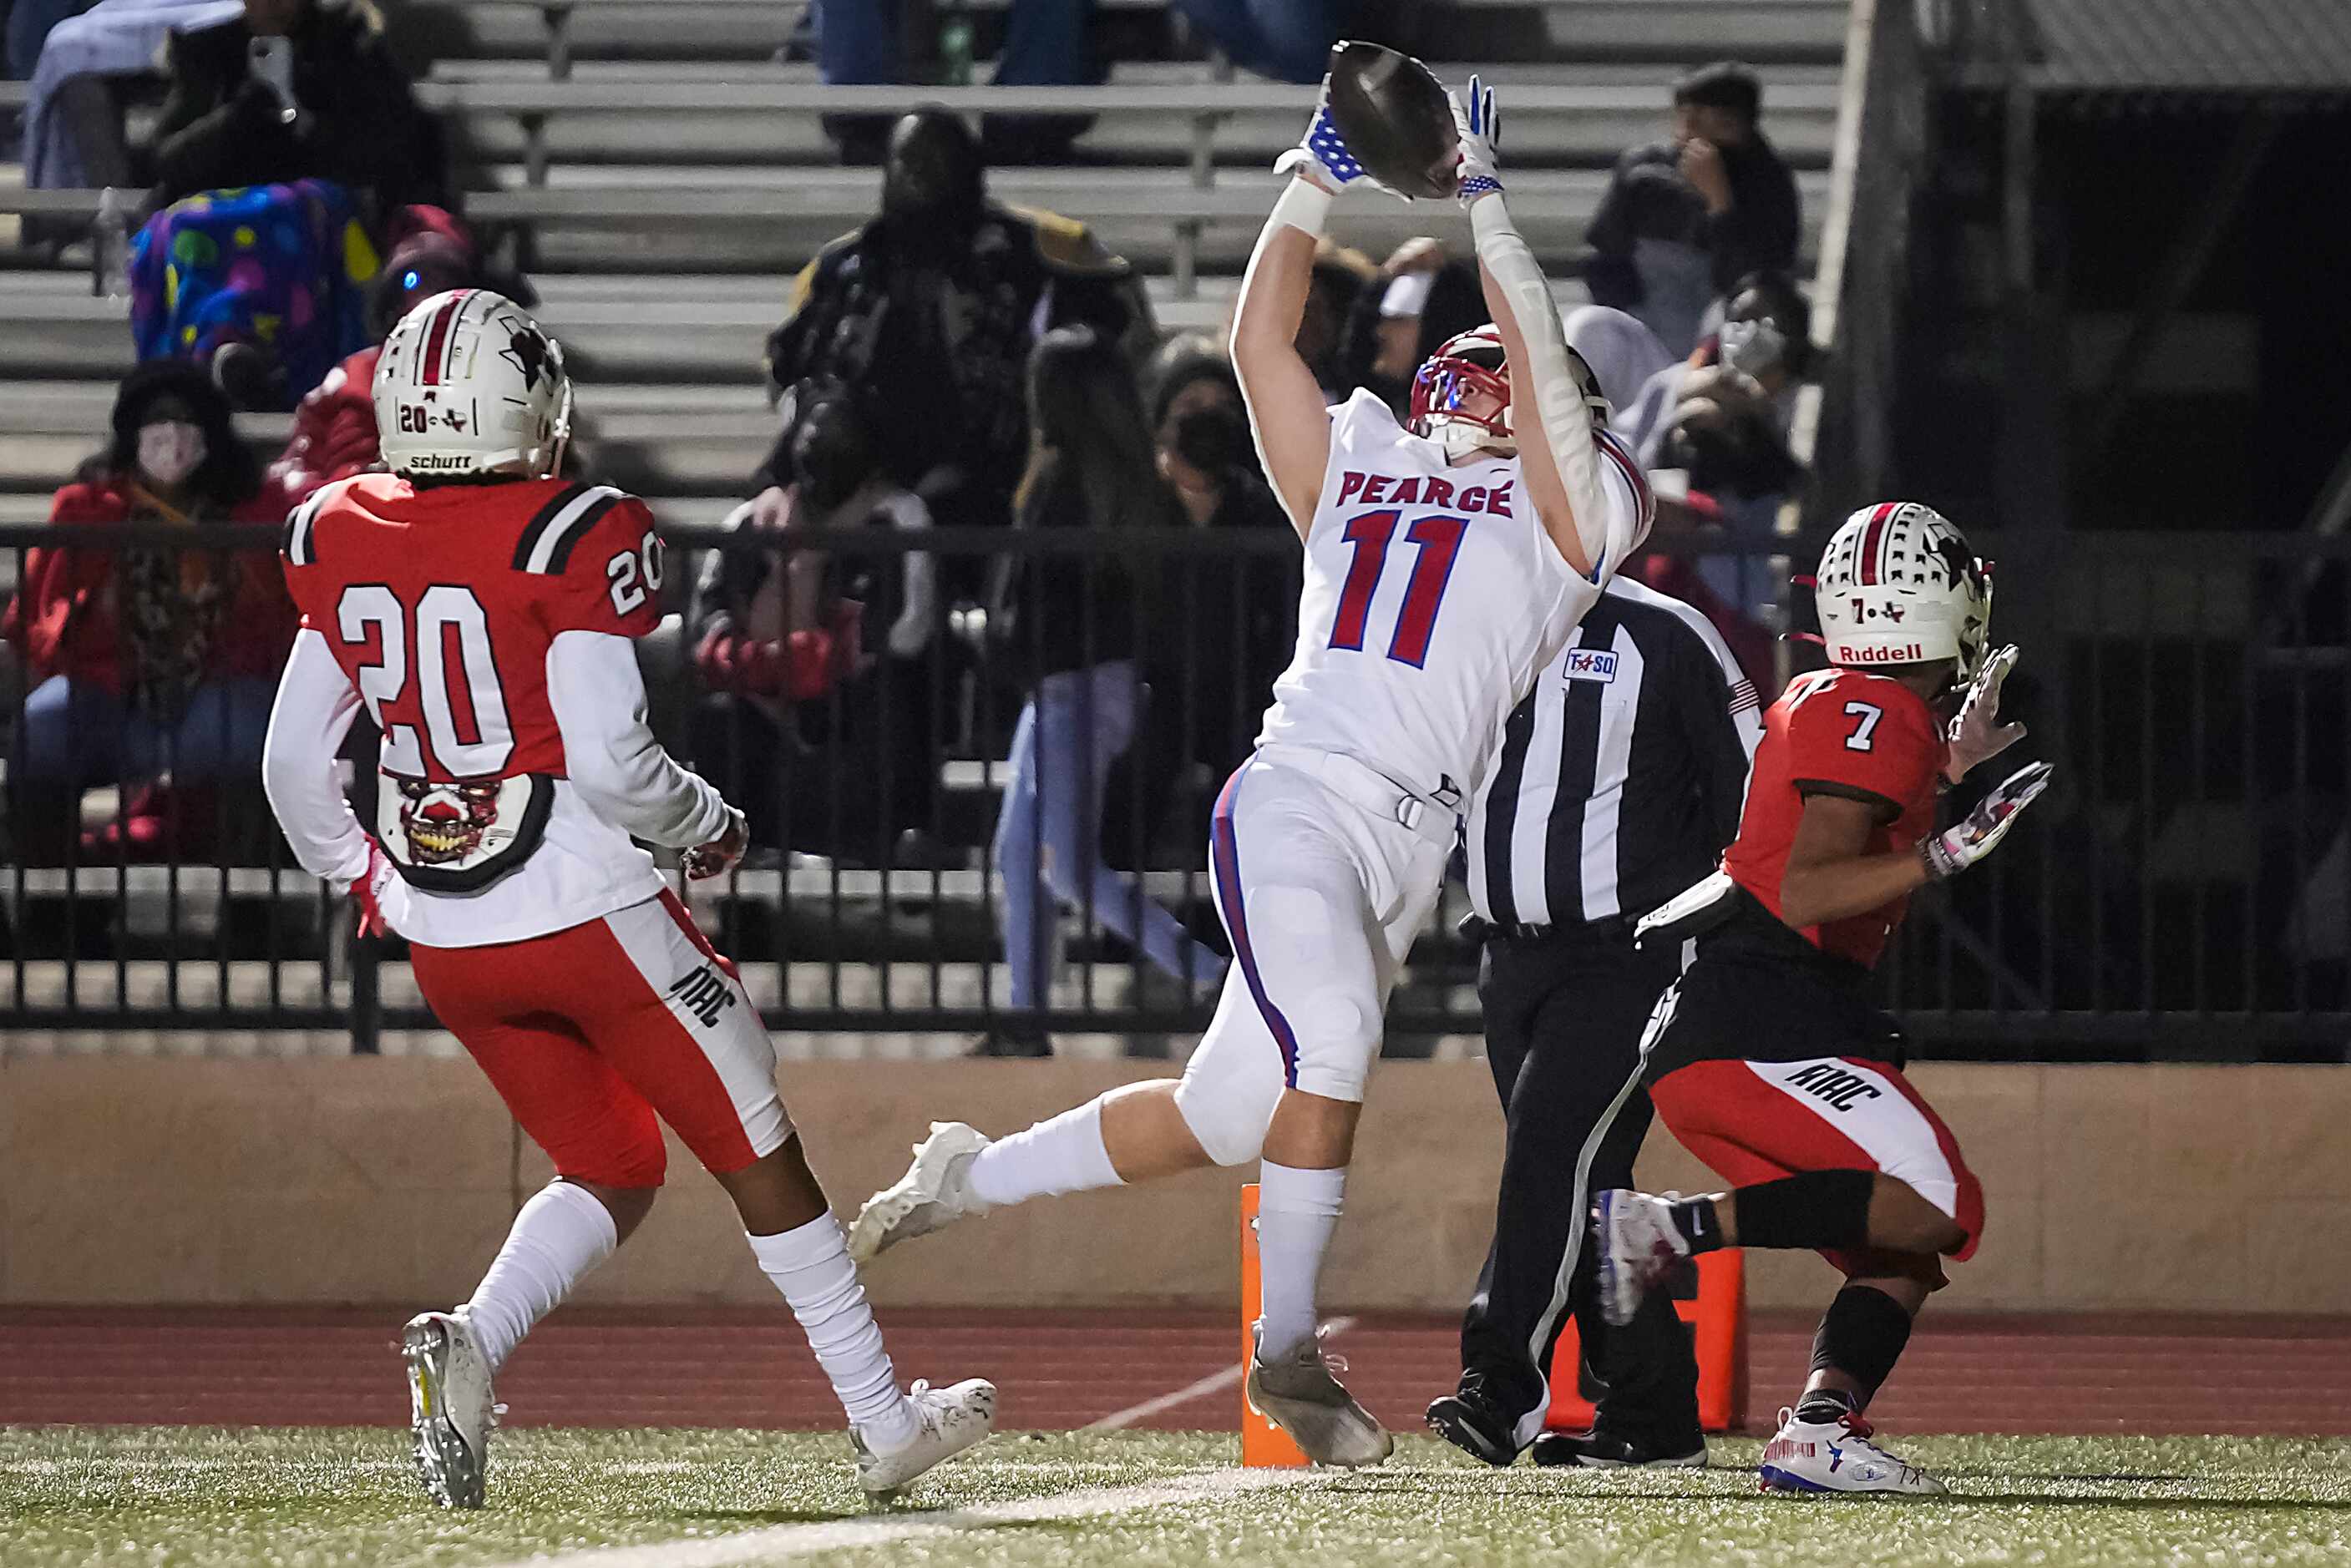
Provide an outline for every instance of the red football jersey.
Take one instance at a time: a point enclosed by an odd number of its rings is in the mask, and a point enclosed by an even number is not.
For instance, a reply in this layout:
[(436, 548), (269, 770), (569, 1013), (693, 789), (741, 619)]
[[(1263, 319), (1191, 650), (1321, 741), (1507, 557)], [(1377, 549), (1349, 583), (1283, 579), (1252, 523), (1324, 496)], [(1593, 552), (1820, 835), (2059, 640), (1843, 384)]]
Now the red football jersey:
[[(1725, 856), (1725, 867), (1735, 881), (1778, 916), (1781, 884), (1807, 793), (1834, 793), (1885, 801), (1898, 814), (1870, 835), (1865, 852), (1875, 854), (1917, 846), (1932, 827), (1938, 776), (1947, 758), (1946, 741), (1926, 701), (1894, 680), (1856, 669), (1830, 669), (1798, 678), (1768, 712), (1737, 837)], [(1823, 950), (1873, 966), (1907, 907), (1906, 897), (1867, 912), (1800, 930)]]
[(375, 472), (322, 486), (287, 522), (286, 581), (307, 626), (321, 631), (382, 733), (381, 769), (397, 777), (444, 782), (567, 774), (562, 742), (547, 689), (547, 650), (559, 633), (577, 629), (642, 638), (658, 626), (663, 548), (645, 504), (611, 487), (553, 479), (416, 488), (402, 477)]

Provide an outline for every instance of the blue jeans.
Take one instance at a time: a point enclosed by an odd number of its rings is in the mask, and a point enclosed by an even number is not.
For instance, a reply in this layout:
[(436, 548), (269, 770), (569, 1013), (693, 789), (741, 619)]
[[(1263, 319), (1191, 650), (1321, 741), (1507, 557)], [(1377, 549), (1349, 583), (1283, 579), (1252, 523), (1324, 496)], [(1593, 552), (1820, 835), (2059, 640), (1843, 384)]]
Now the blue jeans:
[(1342, 34), (1348, 7), (1344, 0), (1174, 0), (1175, 6), (1214, 39), (1238, 67), (1262, 76), (1296, 83), (1319, 83), (1326, 69), (1328, 52)]
[(1195, 940), (1167, 910), (1146, 897), (1134, 880), (1099, 863), (1100, 811), (1109, 767), (1132, 744), (1146, 692), (1132, 662), (1117, 661), (1046, 677), (1021, 714), (1009, 752), (1010, 778), (1000, 809), (993, 852), (1003, 880), (1003, 923), (1013, 1009), (1035, 1010), (1050, 984), (1057, 899), (1089, 910), (1095, 920), (1139, 949), (1164, 972), (1199, 987), (1220, 979), (1226, 961)]
[[(1086, 32), (1092, 0), (1013, 0), (995, 81), (1002, 85), (1079, 85), (1089, 81)], [(821, 78), (828, 84), (896, 84), (906, 80), (896, 0), (817, 0), (818, 48)]]
[(124, 700), (99, 686), (57, 675), (43, 682), (27, 697), (23, 716), (19, 767), (24, 783), (47, 787), (78, 789), (100, 783), (122, 783), (149, 778), (169, 770), (176, 782), (217, 781), (237, 774), (258, 780), (261, 753), (276, 689), (276, 680), (260, 676), (211, 681), (197, 688), (177, 724), (162, 725), (133, 713)]

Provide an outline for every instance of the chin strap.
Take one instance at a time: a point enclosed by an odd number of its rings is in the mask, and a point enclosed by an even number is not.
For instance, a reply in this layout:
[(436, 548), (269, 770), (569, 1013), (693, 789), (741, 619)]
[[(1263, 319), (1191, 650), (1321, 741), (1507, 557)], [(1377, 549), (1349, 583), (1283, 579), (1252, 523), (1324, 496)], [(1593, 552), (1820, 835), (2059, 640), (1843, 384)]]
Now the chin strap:
[(1566, 489), (1577, 535), (1592, 566), (1591, 580), (1600, 582), (1633, 552), (1638, 519), (1619, 517), (1604, 489), (1591, 410), (1570, 365), (1562, 327), (1547, 283), (1529, 246), (1514, 226), (1498, 188), (1475, 199), (1470, 213), (1478, 256), (1501, 286), (1530, 363), (1513, 369), (1514, 379), (1523, 373), (1531, 386), (1545, 440)]

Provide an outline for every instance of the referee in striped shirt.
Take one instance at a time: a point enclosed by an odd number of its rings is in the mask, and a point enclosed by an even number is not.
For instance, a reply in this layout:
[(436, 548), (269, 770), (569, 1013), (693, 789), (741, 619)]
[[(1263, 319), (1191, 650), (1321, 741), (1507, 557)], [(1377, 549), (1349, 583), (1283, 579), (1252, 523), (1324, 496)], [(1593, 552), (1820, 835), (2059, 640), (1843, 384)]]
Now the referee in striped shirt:
[[(1489, 1064), (1507, 1114), (1507, 1138), (1493, 1241), (1463, 1325), (1460, 1391), (1430, 1405), (1429, 1423), (1456, 1445), (1499, 1465), (1531, 1444), (1539, 1465), (1703, 1463), (1693, 1353), (1667, 1295), (1654, 1292), (1627, 1329), (1609, 1331), (1597, 1310), (1585, 1216), (1594, 1191), (1626, 1184), (1652, 1111), (1637, 1074), (1639, 1042), (1653, 1004), (1680, 971), (1680, 955), (1635, 952), (1633, 920), (1708, 874), (1735, 834), (1762, 720), (1757, 692), (1714, 628), (1693, 607), (1622, 576), (1612, 583), (1506, 724), (1501, 750), (1467, 825), (1465, 856), (1473, 915), (1466, 928), (1483, 940), (1480, 987)], [(1574, 1311), (1587, 1360), (1608, 1384), (1593, 1434), (1541, 1437), (1551, 1351), (1567, 1311)]]

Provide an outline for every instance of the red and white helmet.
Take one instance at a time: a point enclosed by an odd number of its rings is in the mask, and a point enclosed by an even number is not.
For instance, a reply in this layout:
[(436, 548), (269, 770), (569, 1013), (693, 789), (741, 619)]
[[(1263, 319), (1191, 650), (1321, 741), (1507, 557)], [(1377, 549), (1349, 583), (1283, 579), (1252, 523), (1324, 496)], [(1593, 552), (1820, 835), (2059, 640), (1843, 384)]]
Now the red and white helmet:
[(1941, 514), (1922, 504), (1888, 502), (1857, 510), (1841, 525), (1825, 548), (1815, 580), (1818, 618), (1828, 659), (1833, 665), (1863, 667), (1956, 660), (1956, 683), (1971, 681), (1985, 658), (1991, 599), (1990, 567), (1972, 552), (1961, 532)]
[[(1489, 324), (1458, 334), (1444, 342), (1416, 372), (1412, 388), (1407, 427), (1413, 433), (1438, 440), (1452, 458), (1491, 447), (1513, 452), (1518, 448), (1510, 420), (1510, 380), (1503, 343), (1496, 327)], [(1587, 363), (1572, 347), (1567, 352), (1571, 372), (1596, 425), (1605, 427), (1612, 410)], [(1462, 409), (1472, 394), (1489, 393), (1499, 401), (1499, 410), (1490, 416), (1474, 416)]]
[(390, 470), (413, 478), (457, 479), (500, 474), (550, 475), (558, 470), (569, 435), (573, 396), (559, 347), (515, 303), (487, 289), (458, 289), (432, 296), (411, 309), (392, 330), (378, 359), (372, 391), (381, 453)]
[[(1486, 448), (1517, 449), (1510, 423), (1510, 388), (1504, 348), (1497, 329), (1489, 324), (1449, 337), (1419, 368), (1413, 380), (1406, 427), (1414, 434), (1438, 440), (1451, 458)], [(1467, 413), (1463, 406), (1478, 394), (1489, 394), (1499, 406), (1489, 416)]]

